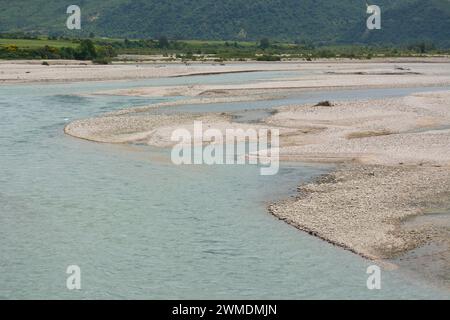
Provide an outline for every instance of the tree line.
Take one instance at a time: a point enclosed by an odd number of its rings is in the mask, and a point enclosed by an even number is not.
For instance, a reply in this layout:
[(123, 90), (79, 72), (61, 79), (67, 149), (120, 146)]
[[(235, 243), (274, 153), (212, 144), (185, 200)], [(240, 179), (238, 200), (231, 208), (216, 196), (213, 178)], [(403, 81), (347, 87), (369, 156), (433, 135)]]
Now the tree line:
[(62, 47), (58, 48), (47, 45), (37, 48), (21, 48), (16, 45), (12, 44), (0, 47), (0, 59), (60, 59), (91, 60), (95, 63), (106, 64), (110, 62), (112, 58), (116, 57), (117, 53), (111, 45), (97, 45), (90, 39), (81, 39), (77, 47)]

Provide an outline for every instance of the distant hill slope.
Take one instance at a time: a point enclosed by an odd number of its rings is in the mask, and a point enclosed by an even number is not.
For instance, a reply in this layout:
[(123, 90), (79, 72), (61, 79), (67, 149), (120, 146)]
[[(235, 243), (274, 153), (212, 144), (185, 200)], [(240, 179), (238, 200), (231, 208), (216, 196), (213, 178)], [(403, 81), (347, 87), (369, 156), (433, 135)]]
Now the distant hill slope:
[(82, 35), (92, 32), (99, 36), (139, 38), (153, 38), (164, 35), (170, 38), (183, 39), (224, 39), (228, 40), (241, 39), (255, 40), (264, 37), (281, 40), (310, 40), (323, 43), (403, 43), (424, 40), (430, 40), (440, 44), (450, 46), (450, 0), (370, 0), (368, 4), (378, 4), (382, 9), (382, 30), (368, 32), (365, 22), (366, 18), (366, 0), (195, 0), (78, 0), (69, 2), (61, 0), (0, 0), (0, 32), (19, 31), (38, 31), (44, 33), (62, 33), (77, 35), (80, 31), (70, 31), (65, 28), (66, 9), (69, 4), (76, 3), (82, 8)]

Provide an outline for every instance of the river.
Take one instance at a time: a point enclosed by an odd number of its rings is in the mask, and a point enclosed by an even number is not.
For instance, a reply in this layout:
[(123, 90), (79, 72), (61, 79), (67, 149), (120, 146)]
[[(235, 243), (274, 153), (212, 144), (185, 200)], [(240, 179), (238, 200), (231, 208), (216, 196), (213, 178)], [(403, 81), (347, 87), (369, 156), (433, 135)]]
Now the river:
[[(80, 140), (64, 135), (63, 128), (71, 120), (90, 117), (109, 111), (179, 98), (172, 97), (148, 99), (128, 97), (88, 95), (99, 90), (135, 87), (145, 85), (172, 85), (202, 83), (236, 83), (290, 75), (287, 71), (243, 74), (216, 75), (132, 81), (0, 86), (0, 299), (251, 299), (416, 298), (449, 298), (449, 293), (404, 273), (400, 269), (382, 271), (382, 290), (368, 290), (366, 269), (372, 262), (301, 232), (271, 216), (266, 209), (268, 202), (294, 195), (297, 185), (331, 169), (327, 166), (285, 163), (277, 176), (260, 176), (258, 166), (176, 166), (171, 164), (168, 150), (136, 145), (105, 145)], [(376, 97), (408, 94), (406, 89), (372, 91), (336, 91), (327, 95), (327, 99), (369, 97), (371, 92)], [(82, 271), (82, 290), (71, 291), (66, 288), (66, 268), (71, 265), (79, 265)], [(320, 97), (316, 93), (290, 99), (296, 103)], [(235, 104), (220, 104), (216, 110), (240, 110)], [(264, 102), (250, 102), (260, 108)], [(186, 110), (200, 110), (187, 105)], [(278, 104), (270, 101), (270, 107)]]

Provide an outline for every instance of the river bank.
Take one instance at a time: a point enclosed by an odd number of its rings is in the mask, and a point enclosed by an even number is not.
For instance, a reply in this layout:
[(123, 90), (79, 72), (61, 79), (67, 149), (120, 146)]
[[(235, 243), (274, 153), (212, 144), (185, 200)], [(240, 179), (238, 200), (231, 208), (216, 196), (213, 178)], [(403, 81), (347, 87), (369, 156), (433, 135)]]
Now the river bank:
[[(450, 71), (446, 67), (450, 61), (450, 57), (418, 57), (416, 58), (376, 58), (369, 60), (335, 59), (319, 59), (312, 61), (256, 62), (252, 61), (219, 63), (209, 62), (172, 63), (164, 61), (155, 61), (151, 63), (145, 63), (140, 61), (107, 65), (96, 65), (87, 61), (65, 60), (0, 60), (0, 83), (4, 84), (25, 83), (61, 83), (79, 81), (118, 81), (170, 77), (179, 77), (234, 73), (273, 71), (299, 71), (304, 73), (301, 78), (289, 80), (295, 83), (278, 84), (274, 78), (275, 83), (242, 89), (257, 89), (278, 88), (285, 89), (303, 87), (329, 86), (376, 85), (380, 86), (388, 84), (379, 79), (390, 82), (396, 80), (401, 86), (404, 77), (398, 78), (398, 76), (410, 76), (403, 85), (424, 84), (433, 82), (434, 76), (434, 83), (444, 82)], [(353, 80), (368, 78), (362, 83)], [(301, 85), (294, 81), (307, 80)], [(304, 75), (310, 75), (309, 79), (305, 79)], [(326, 83), (327, 79), (333, 83)], [(230, 91), (237, 88), (230, 87)], [(387, 81), (387, 77), (393, 79)], [(45, 61), (47, 65), (43, 65)]]
[[(265, 120), (271, 125), (310, 130), (308, 134), (291, 136), (285, 139), (281, 154), (285, 160), (332, 162), (342, 163), (336, 171), (314, 182), (300, 186), (297, 198), (269, 205), (269, 211), (275, 216), (300, 229), (372, 260), (384, 260), (401, 261), (402, 257), (412, 250), (432, 244), (441, 246), (442, 250), (434, 254), (424, 250), (417, 258), (423, 268), (412, 267), (424, 275), (434, 274), (434, 280), (439, 279), (448, 287), (447, 271), (450, 265), (448, 260), (450, 232), (447, 224), (442, 224), (442, 219), (405, 226), (406, 221), (449, 206), (450, 196), (450, 91), (439, 92), (414, 94), (403, 98), (334, 103), (331, 107), (309, 105), (278, 108), (278, 113)], [(441, 261), (438, 268), (435, 260)]]

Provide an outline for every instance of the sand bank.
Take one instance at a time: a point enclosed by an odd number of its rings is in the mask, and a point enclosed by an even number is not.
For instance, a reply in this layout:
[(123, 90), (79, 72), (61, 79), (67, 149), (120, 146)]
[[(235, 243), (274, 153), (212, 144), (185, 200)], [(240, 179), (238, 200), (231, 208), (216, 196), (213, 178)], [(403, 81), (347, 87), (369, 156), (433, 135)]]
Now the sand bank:
[(158, 86), (113, 90), (98, 92), (103, 95), (118, 95), (148, 97), (175, 96), (197, 97), (202, 96), (232, 96), (263, 95), (268, 93), (275, 94), (287, 94), (297, 92), (301, 90), (306, 91), (321, 89), (364, 88), (390, 88), (434, 86), (450, 86), (450, 69), (448, 64), (435, 63), (431, 64), (404, 64), (400, 65), (390, 64), (367, 64), (349, 63), (345, 64), (317, 63), (312, 65), (304, 64), (291, 64), (289, 71), (297, 71), (292, 76), (278, 79), (261, 80), (238, 84), (212, 84), (165, 86)]
[(450, 97), (450, 91), (445, 92), (421, 93), (402, 98), (375, 100), (363, 100), (347, 102), (337, 102), (331, 107), (311, 106), (313, 105), (283, 107), (278, 109), (278, 113), (266, 119), (266, 123), (272, 126), (314, 130), (314, 134), (302, 135), (292, 135), (282, 140), (282, 157), (292, 160), (321, 160), (334, 159), (357, 160), (361, 163), (387, 165), (450, 165)]
[(282, 70), (289, 70), (293, 66), (289, 64), (235, 64), (221, 65), (209, 63), (185, 65), (180, 63), (176, 64), (158, 63), (160, 64), (129, 64), (95, 65), (89, 62), (70, 61), (61, 60), (63, 61), (48, 61), (50, 66), (42, 65), (42, 61), (0, 61), (0, 83), (35, 83), (58, 82), (91, 81), (134, 80), (167, 77), (175, 77), (192, 75), (215, 74), (243, 72), (271, 71)]
[[(176, 129), (184, 129), (190, 132), (191, 136), (195, 138), (194, 131), (194, 121), (202, 121), (203, 131), (213, 128), (225, 133), (227, 129), (270, 129), (269, 125), (261, 125), (238, 123), (232, 122), (232, 116), (225, 114), (196, 114), (190, 113), (178, 114), (150, 114), (146, 115), (125, 113), (121, 114), (107, 115), (95, 118), (74, 121), (65, 127), (65, 133), (78, 138), (96, 142), (121, 144), (124, 143), (138, 143), (158, 147), (171, 147), (179, 142), (171, 140), (172, 134)], [(199, 141), (193, 140), (192, 142), (207, 144), (211, 142), (203, 140)], [(287, 133), (292, 133), (296, 130), (284, 129), (283, 132)], [(240, 141), (238, 136), (238, 142), (245, 142), (245, 136)]]
[[(308, 106), (295, 106), (279, 108), (279, 112), (266, 120), (269, 125), (306, 129), (316, 129), (303, 134), (291, 135), (282, 139), (281, 156), (287, 160), (342, 162), (337, 170), (310, 183), (299, 187), (298, 197), (270, 205), (269, 210), (275, 216), (304, 231), (370, 259), (393, 259), (397, 263), (407, 256), (413, 269), (436, 280), (446, 280), (445, 285), (450, 286), (450, 282), (446, 279), (450, 265), (450, 216), (443, 214), (440, 219), (425, 219), (413, 224), (407, 222), (413, 219), (417, 219), (441, 208), (448, 208), (450, 200), (450, 91), (415, 94), (404, 98), (334, 103), (332, 107)], [(426, 245), (439, 246), (440, 250), (422, 252), (411, 258), (410, 251)]]
[(280, 202), (270, 206), (271, 213), (295, 227), (366, 257), (373, 259), (384, 259), (393, 257), (431, 241), (440, 242), (449, 238), (448, 227), (434, 224), (422, 225), (406, 230), (402, 228), (402, 223), (410, 218), (422, 215), (431, 208), (442, 206), (450, 200), (450, 167), (387, 166), (367, 165), (344, 165), (336, 171), (309, 184), (299, 187), (299, 195), (297, 199)]
[[(244, 72), (271, 71), (299, 71), (312, 76), (301, 86), (307, 88), (321, 86), (344, 86), (339, 82), (345, 82), (349, 85), (360, 85), (358, 80), (368, 76), (374, 78), (365, 85), (382, 85), (387, 77), (403, 77), (408, 74), (411, 78), (425, 76), (424, 81), (394, 79), (389, 82), (399, 82), (404, 85), (415, 83), (423, 84), (432, 82), (431, 77), (436, 76), (436, 82), (444, 83), (446, 79), (439, 79), (450, 75), (449, 65), (450, 59), (446, 57), (434, 58), (396, 58), (376, 59), (364, 61), (359, 60), (339, 59), (320, 60), (312, 62), (301, 61), (281, 62), (228, 62), (224, 65), (215, 63), (194, 63), (190, 64), (158, 62), (150, 63), (115, 63), (111, 65), (94, 65), (90, 62), (66, 60), (48, 60), (49, 66), (42, 65), (42, 61), (37, 60), (9, 61), (0, 61), (0, 83), (31, 83), (89, 81), (132, 80), (166, 77)], [(283, 89), (300, 87), (293, 78), (294, 83), (281, 85), (276, 83), (262, 85), (259, 89), (273, 88), (281, 86)], [(228, 90), (234, 90), (232, 85)], [(256, 89), (251, 86), (246, 89)], [(326, 82), (330, 79), (331, 84)]]

